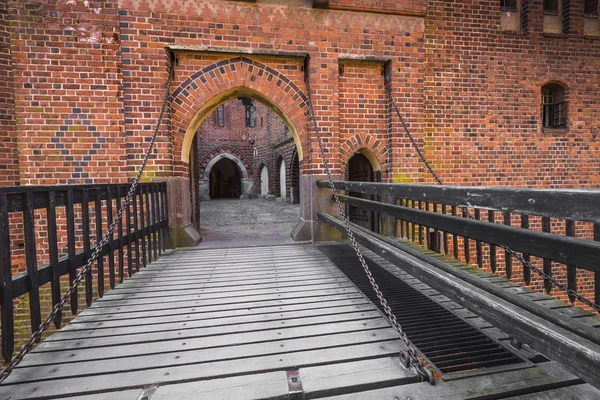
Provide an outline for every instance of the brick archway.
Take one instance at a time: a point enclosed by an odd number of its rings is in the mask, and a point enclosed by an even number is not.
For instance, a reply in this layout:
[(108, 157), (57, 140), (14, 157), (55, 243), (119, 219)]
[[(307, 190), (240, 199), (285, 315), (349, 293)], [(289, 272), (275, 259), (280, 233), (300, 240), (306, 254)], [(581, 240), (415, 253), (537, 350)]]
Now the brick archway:
[(232, 147), (226, 146), (219, 146), (214, 148), (213, 148), (201, 156), (199, 163), (199, 173), (200, 177), (206, 175), (207, 171), (207, 167), (211, 161), (223, 154), (229, 154), (237, 160), (234, 160), (230, 157), (228, 157), (241, 166), (247, 171), (246, 178), (254, 178), (254, 172), (251, 165), (243, 155), (240, 151)]
[(301, 168), (303, 156), (308, 150), (306, 106), (307, 98), (297, 85), (283, 74), (255, 60), (243, 56), (220, 61), (203, 68), (190, 76), (173, 91), (172, 98), (172, 131), (174, 170), (175, 175), (185, 176), (189, 168), (189, 154), (194, 136), (205, 117), (219, 105), (242, 95), (247, 96), (268, 106), (284, 120), (290, 129), (298, 151)]
[(357, 134), (346, 140), (340, 147), (340, 170), (345, 171), (349, 160), (353, 155), (359, 152), (366, 156), (369, 160), (375, 172), (380, 171), (383, 173), (387, 170), (387, 165), (388, 149), (381, 141), (368, 134)]

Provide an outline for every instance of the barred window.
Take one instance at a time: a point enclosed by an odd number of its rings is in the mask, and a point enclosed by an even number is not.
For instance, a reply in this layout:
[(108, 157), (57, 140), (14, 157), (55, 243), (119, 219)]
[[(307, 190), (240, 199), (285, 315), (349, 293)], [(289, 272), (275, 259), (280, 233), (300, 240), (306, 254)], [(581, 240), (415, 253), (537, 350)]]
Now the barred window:
[(598, 16), (598, 0), (585, 0), (584, 11), (586, 15), (597, 16)]
[(505, 11), (516, 11), (517, 9), (517, 0), (501, 0), (500, 3), (501, 9)]
[(564, 88), (557, 84), (548, 84), (542, 88), (542, 109), (543, 127), (565, 127), (567, 123), (567, 105)]
[(218, 127), (224, 127), (225, 125), (224, 107), (223, 105), (219, 105), (217, 109), (217, 123)]

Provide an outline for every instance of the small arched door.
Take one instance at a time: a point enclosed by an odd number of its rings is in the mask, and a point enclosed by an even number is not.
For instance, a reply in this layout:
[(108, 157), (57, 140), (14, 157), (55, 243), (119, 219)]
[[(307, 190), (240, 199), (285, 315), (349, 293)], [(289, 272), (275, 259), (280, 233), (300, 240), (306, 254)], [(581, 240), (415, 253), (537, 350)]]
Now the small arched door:
[[(349, 159), (347, 166), (347, 176), (349, 181), (374, 182), (374, 173), (372, 165), (366, 156), (361, 153), (357, 153)], [(349, 206), (348, 210), (348, 214), (350, 221), (370, 230), (374, 230), (374, 217), (373, 212), (353, 206)], [(370, 198), (370, 196), (364, 196), (360, 193), (350, 192), (349, 195), (354, 197), (363, 198)]]
[(280, 196), (284, 201), (286, 198), (286, 171), (285, 162), (282, 158), (280, 165), (279, 176), (280, 182), (279, 180), (280, 192)]
[(263, 165), (261, 169), (260, 178), (260, 182), (261, 194), (262, 196), (266, 196), (269, 192), (269, 180), (267, 167)]

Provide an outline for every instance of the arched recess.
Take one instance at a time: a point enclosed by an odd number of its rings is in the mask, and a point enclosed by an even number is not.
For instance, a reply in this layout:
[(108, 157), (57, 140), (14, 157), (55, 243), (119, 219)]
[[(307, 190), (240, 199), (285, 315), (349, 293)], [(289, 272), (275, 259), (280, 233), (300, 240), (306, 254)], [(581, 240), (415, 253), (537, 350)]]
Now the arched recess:
[[(273, 186), (274, 189), (273, 194), (278, 197), (286, 197), (281, 195), (283, 190), (285, 192), (285, 184), (287, 181), (287, 177), (281, 177), (282, 168), (285, 175), (286, 167), (286, 163), (285, 159), (281, 153), (279, 153), (276, 158), (274, 175), (273, 180), (274, 185)], [(284, 187), (282, 189), (282, 182), (284, 183)]]
[[(369, 150), (362, 148), (357, 151), (347, 160), (345, 170), (345, 180), (351, 181), (374, 182), (381, 182), (381, 165), (375, 156)], [(350, 221), (375, 232), (379, 232), (380, 219), (377, 213), (350, 205), (346, 208)], [(375, 200), (375, 196), (354, 192), (349, 192), (348, 195), (354, 197), (363, 198), (371, 200)]]
[(204, 175), (204, 172), (211, 161), (216, 157), (218, 157), (222, 154), (228, 154), (234, 157), (240, 161), (242, 165), (246, 168), (249, 178), (254, 177), (254, 172), (251, 164), (241, 151), (233, 147), (228, 146), (224, 145), (220, 145), (211, 149), (200, 156), (198, 170), (201, 179)]
[(227, 158), (220, 158), (212, 167), (210, 171), (210, 177), (209, 181), (210, 187), (210, 195), (211, 199), (220, 198), (238, 198), (242, 195), (242, 186), (241, 171), (238, 164)]
[(294, 82), (283, 74), (255, 60), (245, 57), (237, 57), (214, 63), (194, 73), (175, 89), (172, 95), (172, 136), (174, 156), (175, 174), (184, 176), (188, 173), (190, 152), (195, 134), (206, 117), (221, 104), (241, 96), (245, 96), (264, 104), (275, 112), (288, 126), (296, 145), (301, 166), (303, 168), (303, 155), (308, 149), (306, 105), (307, 97)]
[(207, 163), (202, 176), (198, 183), (199, 189), (198, 189), (200, 201), (206, 201), (211, 199), (211, 171), (218, 162), (224, 159), (230, 160), (238, 169), (241, 176), (241, 192), (240, 199), (245, 199), (254, 194), (254, 178), (250, 176), (246, 167), (242, 161), (232, 154), (228, 153), (222, 153), (212, 158), (208, 163)]
[(265, 196), (269, 194), (269, 172), (267, 167), (265, 164), (261, 164), (259, 168), (260, 178), (260, 192), (261, 196)]
[(356, 134), (340, 145), (340, 156), (341, 170), (346, 172), (348, 162), (351, 157), (357, 153), (363, 154), (369, 161), (375, 173), (381, 176), (387, 169), (388, 149), (381, 141), (368, 134)]
[(211, 160), (209, 162), (205, 168), (204, 173), (204, 178), (207, 179), (210, 177), (210, 173), (215, 164), (222, 159), (226, 158), (234, 162), (239, 169), (243, 179), (248, 179), (249, 177), (248, 172), (246, 168), (242, 162), (235, 156), (231, 154), (227, 153), (223, 153), (215, 157)]

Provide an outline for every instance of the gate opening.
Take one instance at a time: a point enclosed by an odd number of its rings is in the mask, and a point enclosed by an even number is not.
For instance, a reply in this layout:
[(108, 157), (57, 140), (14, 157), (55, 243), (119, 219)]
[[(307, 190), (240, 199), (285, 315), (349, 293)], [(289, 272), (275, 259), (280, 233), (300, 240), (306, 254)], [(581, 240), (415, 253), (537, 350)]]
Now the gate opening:
[(299, 187), (300, 161), (292, 131), (276, 112), (260, 102), (245, 96), (241, 96), (218, 105), (206, 118), (197, 129), (190, 156), (194, 218), (201, 222), (196, 224), (203, 238), (202, 246), (215, 245), (219, 242), (230, 246), (238, 240), (244, 245), (251, 243), (266, 244), (294, 243), (290, 235), (298, 223), (300, 214)]
[(226, 158), (224, 158), (216, 163), (210, 172), (210, 195), (211, 199), (226, 198), (235, 199), (239, 199), (242, 191), (241, 174), (239, 169), (234, 162)]

